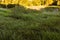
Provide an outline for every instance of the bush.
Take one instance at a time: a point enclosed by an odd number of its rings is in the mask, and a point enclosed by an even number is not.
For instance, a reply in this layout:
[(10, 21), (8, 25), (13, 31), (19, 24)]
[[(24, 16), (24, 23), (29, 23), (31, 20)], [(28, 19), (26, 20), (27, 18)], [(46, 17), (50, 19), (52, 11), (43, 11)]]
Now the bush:
[(0, 4), (1, 9), (2, 8), (6, 8), (7, 6), (3, 4)]

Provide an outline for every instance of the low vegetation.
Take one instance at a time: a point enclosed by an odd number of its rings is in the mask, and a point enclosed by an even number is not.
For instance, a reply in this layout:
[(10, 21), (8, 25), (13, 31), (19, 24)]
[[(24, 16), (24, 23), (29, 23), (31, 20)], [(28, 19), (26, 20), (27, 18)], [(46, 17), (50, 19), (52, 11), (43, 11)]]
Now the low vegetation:
[(54, 8), (55, 9), (49, 8), (42, 9), (38, 11), (37, 10), (25, 9), (26, 8), (16, 6), (15, 8), (12, 8), (6, 11), (7, 10), (1, 10), (0, 13), (0, 40), (60, 40), (60, 9)]

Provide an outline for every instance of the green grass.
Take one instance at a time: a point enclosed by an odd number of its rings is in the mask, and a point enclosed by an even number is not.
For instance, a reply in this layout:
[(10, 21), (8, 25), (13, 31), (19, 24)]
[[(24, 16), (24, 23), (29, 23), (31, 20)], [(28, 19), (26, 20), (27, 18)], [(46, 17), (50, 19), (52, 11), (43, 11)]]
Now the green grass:
[[(41, 11), (31, 10), (30, 9), (26, 10), (25, 8), (15, 7), (17, 8), (13, 8), (9, 10), (5, 11), (4, 10), (0, 11), (0, 40), (60, 40), (60, 10), (56, 11), (54, 8), (51, 12), (51, 9), (47, 8), (49, 9), (46, 8), (46, 9), (39, 10)], [(1, 12), (2, 12), (2, 13), (1, 14)]]

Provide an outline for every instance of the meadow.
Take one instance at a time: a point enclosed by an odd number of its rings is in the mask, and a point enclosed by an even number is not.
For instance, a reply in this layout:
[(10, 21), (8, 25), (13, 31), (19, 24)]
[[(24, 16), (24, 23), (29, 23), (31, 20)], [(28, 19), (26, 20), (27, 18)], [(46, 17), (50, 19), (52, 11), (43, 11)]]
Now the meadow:
[(21, 6), (20, 7), (18, 6), (15, 7), (10, 9), (6, 9), (2, 8), (0, 10), (0, 40), (60, 40), (60, 9), (58, 8), (52, 7), (54, 8), (50, 7), (52, 8), (48, 7), (40, 10), (39, 11), (35, 10), (27, 9)]

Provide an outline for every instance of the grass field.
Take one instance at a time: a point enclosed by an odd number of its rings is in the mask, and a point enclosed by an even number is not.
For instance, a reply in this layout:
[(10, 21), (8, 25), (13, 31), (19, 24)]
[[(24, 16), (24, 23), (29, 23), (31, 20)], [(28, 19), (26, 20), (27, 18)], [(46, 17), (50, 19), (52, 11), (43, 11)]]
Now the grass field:
[(0, 40), (60, 40), (60, 9), (54, 8), (47, 8), (39, 10), (39, 11), (27, 9), (19, 7), (14, 7), (16, 8), (8, 9), (3, 9), (1, 10), (0, 8)]

